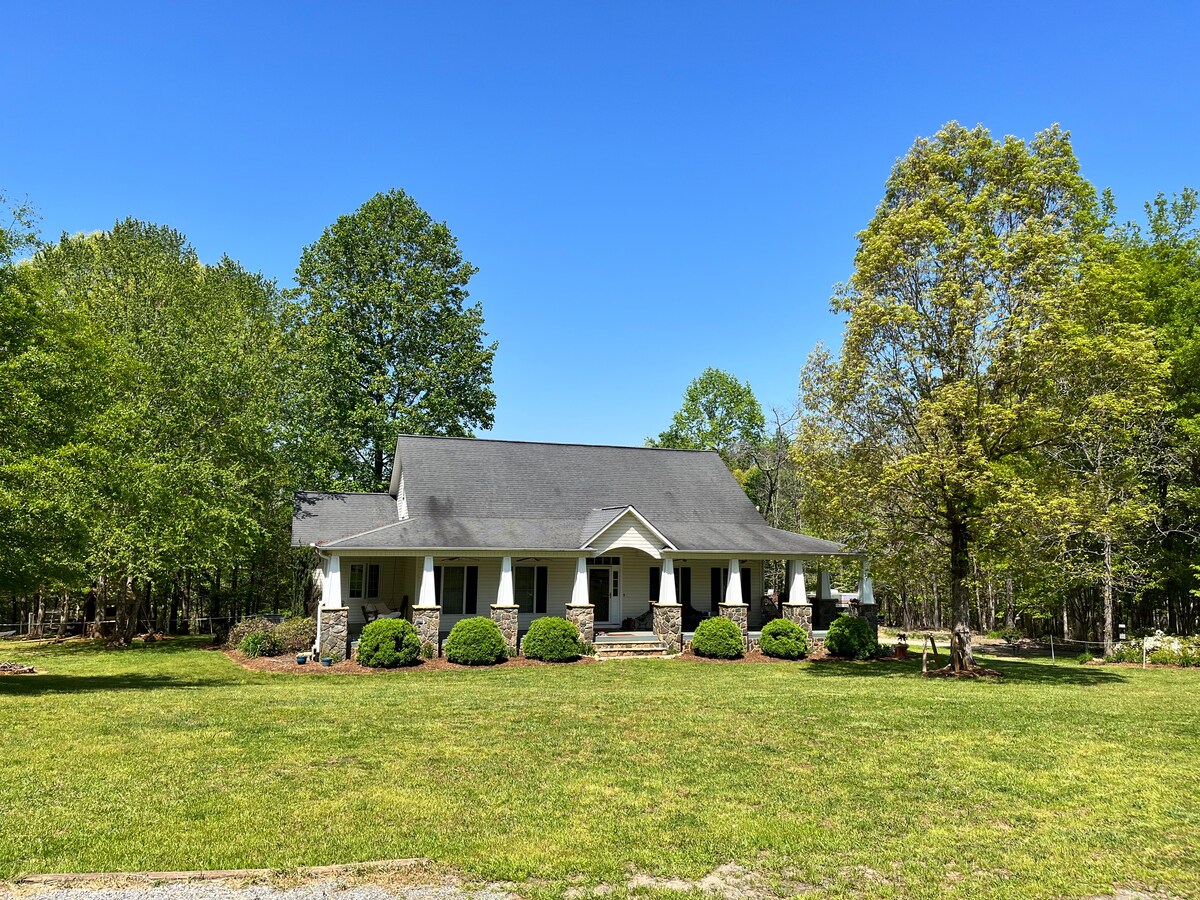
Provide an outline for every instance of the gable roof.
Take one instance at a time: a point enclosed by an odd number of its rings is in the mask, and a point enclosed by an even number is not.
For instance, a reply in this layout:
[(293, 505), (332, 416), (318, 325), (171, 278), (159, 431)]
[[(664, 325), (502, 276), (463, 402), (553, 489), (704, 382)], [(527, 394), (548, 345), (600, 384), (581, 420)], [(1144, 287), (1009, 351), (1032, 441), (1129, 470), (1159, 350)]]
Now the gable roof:
[[(301, 494), (293, 527), (293, 544), (317, 543), (332, 549), (457, 549), (576, 550), (630, 508), (679, 551), (802, 554), (845, 553), (842, 545), (768, 527), (717, 452), (402, 435), (398, 438), (391, 494)], [(402, 478), (409, 518), (400, 519), (395, 496)]]

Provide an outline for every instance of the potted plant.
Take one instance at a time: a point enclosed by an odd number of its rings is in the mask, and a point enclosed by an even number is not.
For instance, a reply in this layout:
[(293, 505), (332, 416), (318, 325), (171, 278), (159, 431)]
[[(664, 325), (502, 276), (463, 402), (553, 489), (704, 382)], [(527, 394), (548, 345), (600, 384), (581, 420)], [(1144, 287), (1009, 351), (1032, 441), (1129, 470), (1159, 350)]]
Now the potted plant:
[(321, 657), (321, 665), (324, 667), (331, 667), (334, 661), (332, 657)]
[(907, 659), (908, 649), (907, 634), (902, 632), (897, 634), (897, 642), (894, 649), (896, 658), (901, 660)]
[(296, 663), (299, 665), (306, 665), (308, 658), (308, 654), (304, 653), (298, 653), (296, 657)]

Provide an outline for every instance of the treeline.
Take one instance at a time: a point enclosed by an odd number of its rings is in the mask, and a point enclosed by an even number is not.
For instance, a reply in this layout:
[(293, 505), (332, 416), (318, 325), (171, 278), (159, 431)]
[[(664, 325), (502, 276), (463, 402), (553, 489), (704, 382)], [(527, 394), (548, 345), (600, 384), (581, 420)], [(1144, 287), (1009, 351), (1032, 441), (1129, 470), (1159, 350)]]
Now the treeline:
[[(1120, 223), (1113, 198), (1084, 180), (1067, 133), (1053, 126), (1028, 142), (950, 123), (930, 139), (920, 139), (894, 167), (875, 215), (859, 235), (854, 274), (835, 294), (831, 308), (847, 322), (840, 351), (817, 348), (802, 370), (799, 406), (766, 418), (746, 383), (711, 369), (694, 382), (670, 428), (649, 443), (720, 449), (770, 523), (833, 539), (869, 551), (884, 620), (904, 628), (936, 627), (979, 632), (1018, 627), (1024, 632), (1111, 644), (1120, 629), (1200, 632), (1197, 543), (1200, 538), (1200, 237), (1196, 190), (1154, 198), (1140, 223)], [(855, 573), (846, 572), (843, 586), (853, 590)]]
[(0, 564), (0, 629), (66, 630), (70, 620), (127, 643), (138, 632), (218, 629), (247, 613), (303, 612), (311, 606), (308, 558), (288, 547), (294, 494), (299, 488), (373, 490), (387, 483), (396, 433), (461, 434), (492, 423), (491, 361), (496, 345), (485, 345), (481, 308), (467, 303), (466, 284), (474, 273), (445, 224), (433, 221), (407, 194), (397, 191), (378, 195), (353, 214), (341, 217), (301, 254), (295, 289), (286, 291), (228, 258), (205, 264), (179, 231), (127, 219), (105, 232), (41, 241), (31, 209), (18, 205), (0, 235), (0, 393), (0, 522), (7, 540)]

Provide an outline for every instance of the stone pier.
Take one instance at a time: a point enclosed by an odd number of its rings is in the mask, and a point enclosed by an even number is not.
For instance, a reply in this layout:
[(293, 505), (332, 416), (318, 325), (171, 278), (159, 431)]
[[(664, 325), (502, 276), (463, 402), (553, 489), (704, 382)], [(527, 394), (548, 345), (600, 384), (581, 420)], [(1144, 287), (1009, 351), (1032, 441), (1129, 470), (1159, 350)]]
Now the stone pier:
[(652, 629), (658, 639), (666, 645), (666, 652), (674, 654), (682, 651), (682, 606), (677, 603), (652, 603)]
[(813, 606), (807, 602), (801, 603), (794, 603), (789, 601), (782, 605), (783, 618), (796, 623), (806, 632), (810, 649), (814, 647), (813, 630)]
[(577, 627), (580, 634), (580, 641), (586, 645), (594, 644), (594, 605), (580, 605), (568, 604), (565, 608), (566, 613), (565, 618)]
[(434, 648), (433, 657), (440, 657), (440, 624), (441, 610), (439, 606), (414, 606), (412, 610), (413, 614), (412, 621), (422, 648), (428, 643)]
[(494, 604), (490, 606), (491, 617), (501, 631), (510, 657), (516, 657), (518, 648), (519, 620), (519, 607), (515, 605), (502, 604)]
[(349, 609), (345, 607), (333, 607), (320, 609), (321, 625), (318, 640), (318, 650), (321, 657), (331, 657), (336, 663), (347, 658), (349, 646), (348, 638), (349, 632), (348, 625)]
[(744, 650), (749, 650), (748, 631), (748, 621), (749, 605), (744, 603), (738, 604), (719, 603), (718, 607), (719, 615), (733, 621), (741, 630)]

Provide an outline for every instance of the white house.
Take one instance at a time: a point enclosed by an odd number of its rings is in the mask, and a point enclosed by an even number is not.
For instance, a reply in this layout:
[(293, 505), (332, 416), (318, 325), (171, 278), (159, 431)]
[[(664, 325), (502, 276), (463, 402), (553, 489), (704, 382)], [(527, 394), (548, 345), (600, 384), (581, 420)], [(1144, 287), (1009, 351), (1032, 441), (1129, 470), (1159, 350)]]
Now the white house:
[[(841, 545), (768, 526), (716, 452), (401, 435), (388, 493), (303, 493), (297, 497), (292, 544), (316, 548), (320, 561), (319, 643), (323, 653), (342, 656), (367, 620), (385, 615), (410, 618), (423, 642), (438, 648), (454, 622), (466, 616), (491, 615), (514, 648), (534, 618), (545, 615), (566, 616), (598, 648), (639, 643), (649, 652), (677, 652), (699, 618), (720, 614), (739, 623), (748, 642), (765, 619), (784, 614), (811, 629), (825, 627), (822, 610), (833, 606), (827, 577), (822, 572), (814, 599), (806, 593), (805, 571), (832, 557), (859, 556)], [(763, 568), (768, 559), (788, 562), (787, 591), (780, 607), (764, 597)], [(865, 559), (859, 601), (866, 615), (874, 612)]]

